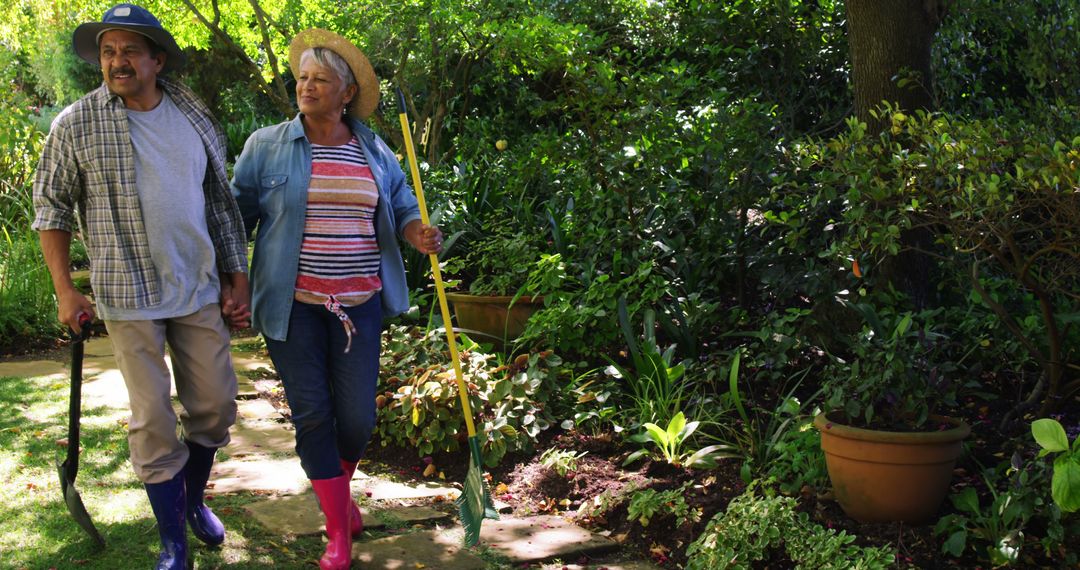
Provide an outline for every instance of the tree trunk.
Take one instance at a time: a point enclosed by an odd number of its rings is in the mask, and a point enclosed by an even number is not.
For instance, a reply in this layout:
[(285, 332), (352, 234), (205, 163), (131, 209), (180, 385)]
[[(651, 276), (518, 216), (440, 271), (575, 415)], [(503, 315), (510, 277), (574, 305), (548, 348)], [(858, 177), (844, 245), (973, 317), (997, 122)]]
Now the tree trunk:
[[(859, 120), (867, 124), (870, 133), (879, 133), (888, 123), (888, 117), (876, 118), (870, 113), (885, 101), (898, 105), (898, 109), (907, 112), (933, 109), (933, 78), (931, 68), (931, 49), (933, 38), (939, 24), (944, 0), (848, 0), (846, 4), (855, 111)], [(932, 248), (933, 237), (928, 229), (905, 231), (901, 237), (904, 248), (900, 255), (885, 262), (882, 268), (883, 277), (910, 296), (917, 307), (925, 307), (931, 303), (930, 257), (919, 251)]]
[(940, 20), (940, 0), (847, 0), (848, 29), (855, 108), (858, 118), (868, 124), (873, 132), (878, 132), (884, 123), (873, 118), (870, 112), (884, 101), (899, 103), (900, 109), (907, 111), (933, 108), (933, 96), (931, 62), (931, 44)]

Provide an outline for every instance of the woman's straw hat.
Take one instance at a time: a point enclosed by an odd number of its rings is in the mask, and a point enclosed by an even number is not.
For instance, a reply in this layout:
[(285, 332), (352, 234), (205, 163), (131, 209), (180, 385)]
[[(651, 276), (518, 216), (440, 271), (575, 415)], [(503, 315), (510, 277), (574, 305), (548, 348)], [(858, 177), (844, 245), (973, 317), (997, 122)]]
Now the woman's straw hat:
[(358, 84), (359, 93), (348, 106), (349, 115), (359, 120), (366, 120), (378, 105), (380, 93), (378, 80), (368, 59), (352, 42), (337, 34), (324, 29), (312, 28), (297, 34), (290, 44), (289, 53), (290, 66), (294, 73), (298, 73), (301, 55), (308, 49), (321, 47), (333, 51), (347, 62)]

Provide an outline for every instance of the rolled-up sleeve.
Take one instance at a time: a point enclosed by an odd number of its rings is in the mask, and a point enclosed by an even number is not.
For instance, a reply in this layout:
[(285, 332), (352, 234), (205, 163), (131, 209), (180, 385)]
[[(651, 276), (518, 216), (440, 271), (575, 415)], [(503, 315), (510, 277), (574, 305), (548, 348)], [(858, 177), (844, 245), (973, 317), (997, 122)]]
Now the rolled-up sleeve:
[(76, 206), (82, 195), (82, 188), (79, 182), (78, 164), (69, 129), (62, 114), (56, 119), (44, 144), (43, 151), (36, 170), (33, 186), (33, 201), (35, 216), (32, 226), (34, 230), (60, 230), (74, 233), (77, 228)]

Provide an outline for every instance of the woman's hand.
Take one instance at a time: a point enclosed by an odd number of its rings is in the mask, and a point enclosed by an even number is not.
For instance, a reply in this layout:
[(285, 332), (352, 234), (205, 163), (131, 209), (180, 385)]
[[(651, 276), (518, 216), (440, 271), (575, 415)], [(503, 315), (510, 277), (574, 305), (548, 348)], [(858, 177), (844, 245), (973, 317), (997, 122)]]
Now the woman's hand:
[(424, 224), (418, 220), (412, 220), (404, 229), (403, 234), (407, 241), (416, 249), (422, 253), (427, 254), (437, 254), (442, 251), (443, 235), (441, 231), (438, 227)]

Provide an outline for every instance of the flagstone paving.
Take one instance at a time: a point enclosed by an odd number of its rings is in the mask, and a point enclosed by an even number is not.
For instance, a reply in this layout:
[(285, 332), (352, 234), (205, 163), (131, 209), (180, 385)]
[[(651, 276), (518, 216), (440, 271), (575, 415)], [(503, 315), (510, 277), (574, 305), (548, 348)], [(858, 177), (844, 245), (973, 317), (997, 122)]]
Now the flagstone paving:
[[(362, 463), (353, 480), (352, 490), (364, 513), (365, 534), (353, 543), (353, 558), (362, 568), (465, 570), (518, 567), (534, 562), (551, 561), (544, 570), (583, 570), (603, 568), (610, 570), (659, 570), (646, 561), (624, 561), (611, 553), (618, 548), (617, 542), (580, 527), (559, 516), (546, 515), (520, 518), (505, 515), (499, 520), (483, 521), (479, 546), (509, 562), (491, 562), (462, 547), (463, 534), (452, 502), (460, 493), (460, 485), (444, 482), (402, 483), (371, 474), (379, 466)], [(307, 479), (294, 452), (294, 433), (291, 423), (261, 396), (253, 375), (271, 366), (268, 358), (255, 349), (260, 345), (255, 337), (233, 338), (233, 359), (239, 382), (237, 419), (230, 444), (219, 453), (219, 460), (213, 468), (207, 494), (255, 493), (263, 497), (245, 507), (249, 514), (271, 532), (295, 536), (322, 534), (324, 522)], [(123, 421), (127, 414), (128, 394), (122, 377), (116, 367), (110, 340), (98, 337), (86, 342), (83, 370), (83, 405), (87, 408), (109, 408), (116, 413), (98, 417), (104, 421)], [(60, 354), (54, 359), (0, 363), (0, 377), (48, 377), (57, 383), (68, 380), (70, 354)], [(588, 559), (588, 565), (563, 565), (562, 561), (581, 562)], [(390, 533), (380, 538), (366, 532)], [(507, 505), (500, 505), (502, 513), (510, 510)]]

